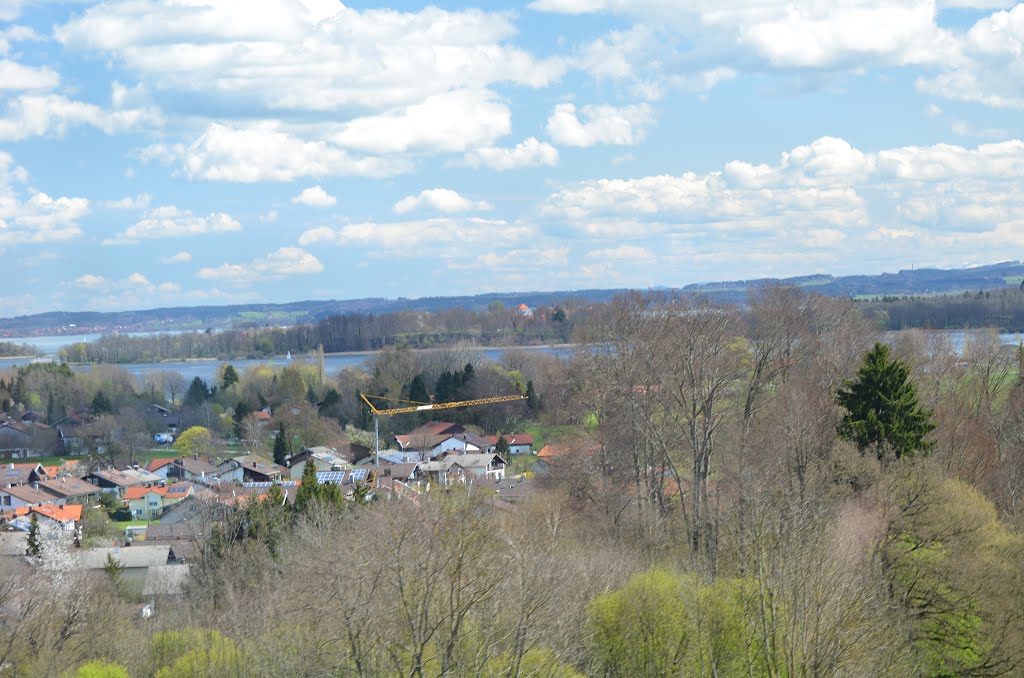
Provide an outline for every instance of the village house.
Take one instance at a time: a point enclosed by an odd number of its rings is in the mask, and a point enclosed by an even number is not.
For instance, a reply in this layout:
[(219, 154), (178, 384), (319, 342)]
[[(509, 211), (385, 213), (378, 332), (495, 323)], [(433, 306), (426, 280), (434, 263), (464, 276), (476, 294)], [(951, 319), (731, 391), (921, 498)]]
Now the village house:
[[(171, 523), (165, 523), (162, 518), (160, 523), (147, 525), (143, 543), (154, 546), (165, 545), (170, 547), (169, 562), (180, 563), (195, 561), (200, 557), (202, 542), (205, 536), (195, 521), (186, 521)], [(183, 502), (176, 506), (184, 506), (187, 502)], [(195, 494), (188, 501), (194, 501)]]
[(513, 455), (526, 454), (532, 454), (534, 441), (532, 436), (528, 434), (505, 434), (498, 436), (489, 436), (485, 437), (488, 443), (487, 448), (483, 451), (490, 452), (495, 452), (500, 438), (504, 437), (509, 446), (509, 454)]
[(34, 456), (43, 456), (61, 453), (60, 443), (57, 433), (49, 426), (44, 423), (36, 421), (23, 421), (7, 420), (0, 423), (0, 457), (13, 458), (28, 458)]
[(77, 504), (94, 505), (99, 502), (101, 491), (98, 487), (81, 479), (65, 475), (56, 478), (38, 481), (39, 489), (53, 496), (53, 503), (58, 506), (63, 506), (72, 502)]
[(465, 483), (475, 480), (488, 480), (499, 482), (504, 478), (507, 464), (503, 458), (496, 454), (453, 454), (442, 459), (419, 464), (418, 471), (431, 481), (443, 485), (447, 485), (457, 482)]
[(289, 479), (296, 480), (301, 478), (306, 464), (312, 460), (318, 472), (327, 471), (341, 471), (350, 468), (351, 464), (345, 459), (339, 456), (333, 448), (323, 447), (314, 447), (310, 448), (304, 448), (298, 453), (288, 458)]
[(169, 565), (170, 546), (165, 545), (136, 545), (128, 547), (100, 548), (83, 549), (77, 554), (81, 569), (101, 573), (108, 566), (108, 556), (122, 568), (121, 573), (122, 580), (129, 584), (132, 588), (141, 594), (149, 567)]
[(25, 531), (29, 530), (32, 514), (36, 517), (40, 528), (49, 531), (55, 530), (65, 532), (73, 531), (77, 523), (82, 520), (83, 507), (79, 505), (69, 505), (62, 507), (58, 507), (51, 504), (43, 504), (34, 506), (16, 509), (12, 515), (11, 525), (17, 529)]
[(81, 454), (85, 451), (85, 439), (81, 432), (81, 427), (93, 420), (93, 416), (87, 413), (70, 413), (56, 422), (52, 426), (56, 432), (64, 454), (76, 455)]
[(55, 502), (55, 497), (40, 489), (38, 483), (31, 485), (7, 485), (0, 489), (0, 506), (5, 510), (9, 509), (26, 508)]
[(122, 470), (115, 469), (95, 470), (85, 476), (85, 480), (94, 485), (104, 492), (114, 494), (123, 498), (127, 488), (137, 486), (151, 486), (163, 484), (165, 480), (157, 475), (144, 470), (130, 468)]
[(29, 484), (49, 478), (45, 468), (41, 464), (28, 462), (29, 463), (9, 463), (4, 466), (0, 480), (4, 485), (22, 485)]
[(483, 437), (471, 433), (461, 432), (455, 433), (432, 435), (396, 435), (395, 438), (403, 452), (419, 452), (423, 460), (435, 459), (449, 453), (462, 454), (473, 454), (485, 452), (490, 442)]
[(219, 472), (219, 468), (211, 463), (200, 459), (196, 455), (190, 458), (186, 458), (174, 459), (168, 467), (167, 474), (169, 478), (181, 481), (199, 481), (207, 479), (209, 477), (216, 477)]
[(142, 520), (158, 520), (167, 508), (183, 500), (192, 494), (193, 488), (190, 483), (181, 483), (164, 487), (153, 486), (149, 487), (128, 487), (124, 495), (133, 519)]
[(169, 467), (176, 459), (175, 457), (166, 457), (164, 458), (156, 458), (149, 461), (145, 466), (145, 470), (159, 476), (166, 481), (168, 479)]
[(268, 482), (279, 481), (289, 477), (289, 470), (257, 455), (245, 455), (224, 461), (217, 468), (218, 477), (221, 481), (238, 483), (247, 482)]

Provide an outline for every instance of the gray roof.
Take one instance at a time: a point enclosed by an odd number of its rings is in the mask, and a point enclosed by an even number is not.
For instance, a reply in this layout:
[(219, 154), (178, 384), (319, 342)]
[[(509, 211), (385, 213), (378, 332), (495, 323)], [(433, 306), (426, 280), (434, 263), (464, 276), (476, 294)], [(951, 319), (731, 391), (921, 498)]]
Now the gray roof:
[(41, 489), (57, 497), (68, 497), (85, 496), (98, 493), (100, 488), (79, 478), (64, 476), (56, 479), (43, 481), (38, 482)]
[(496, 458), (500, 460), (497, 454), (467, 454), (463, 455), (456, 455), (448, 457), (444, 460), (454, 465), (457, 465), (465, 469), (474, 468), (487, 468)]
[(122, 566), (126, 568), (134, 568), (149, 567), (167, 564), (170, 550), (170, 545), (149, 546), (141, 545), (128, 547), (102, 548), (82, 549), (80, 555), (82, 566), (86, 569), (102, 569), (106, 567), (108, 553)]
[(220, 471), (218, 467), (203, 460), (190, 458), (183, 458), (181, 459), (175, 459), (172, 464), (187, 471), (193, 475), (210, 474), (214, 474)]
[(190, 567), (187, 563), (177, 565), (154, 565), (149, 567), (143, 587), (142, 593), (147, 596), (156, 595), (177, 595), (183, 593), (184, 587), (189, 575)]
[(121, 470), (113, 469), (99, 470), (93, 471), (90, 475), (100, 478), (120, 487), (126, 487), (138, 485), (162, 483), (165, 479), (155, 474), (144, 470), (130, 469)]
[(29, 485), (17, 485), (10, 487), (6, 487), (0, 488), (0, 492), (4, 492), (25, 502), (31, 504), (37, 504), (50, 503), (56, 500), (54, 496), (40, 489), (36, 489)]
[(27, 548), (27, 532), (0, 532), (0, 556), (24, 556)]

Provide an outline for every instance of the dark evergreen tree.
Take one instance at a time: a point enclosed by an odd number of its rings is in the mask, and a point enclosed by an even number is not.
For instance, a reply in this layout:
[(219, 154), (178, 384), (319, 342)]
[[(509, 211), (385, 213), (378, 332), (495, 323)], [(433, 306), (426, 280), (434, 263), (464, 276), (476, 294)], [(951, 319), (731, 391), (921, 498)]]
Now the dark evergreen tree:
[(110, 400), (103, 390), (99, 390), (94, 397), (91, 404), (92, 409), (94, 414), (108, 414), (112, 412), (113, 408)]
[(462, 378), (460, 386), (464, 385), (470, 381), (474, 376), (474, 369), (472, 363), (467, 363), (463, 371)]
[(408, 391), (408, 400), (418, 403), (429, 403), (429, 398), (423, 374), (419, 374), (414, 377), (410, 383)]
[(233, 365), (228, 364), (223, 371), (221, 383), (221, 390), (225, 390), (229, 388), (240, 381), (239, 375)]
[(196, 376), (192, 381), (184, 398), (184, 402), (192, 406), (199, 406), (209, 398), (211, 394), (206, 382), (201, 378)]
[(275, 438), (273, 450), (273, 460), (275, 464), (284, 465), (290, 452), (290, 446), (285, 429), (285, 425), (282, 423)]
[(40, 535), (40, 529), (37, 514), (33, 512), (31, 516), (30, 523), (26, 545), (26, 556), (33, 558), (41, 558), (42, 554), (42, 545)]
[(316, 465), (313, 457), (308, 457), (305, 463), (301, 480), (301, 484), (296, 494), (295, 505), (295, 509), (300, 512), (304, 512), (310, 508), (320, 497), (319, 485), (316, 474)]
[(448, 371), (444, 371), (439, 377), (435, 387), (435, 401), (441, 403), (455, 401), (458, 389), (461, 385), (461, 373), (455, 373)]
[(838, 392), (836, 401), (847, 411), (838, 428), (839, 436), (855, 443), (862, 453), (871, 449), (881, 461), (892, 455), (897, 459), (920, 452), (927, 453), (934, 443), (925, 438), (935, 427), (931, 420), (932, 412), (919, 404), (914, 383), (909, 379), (910, 369), (906, 364), (892, 356), (888, 346), (878, 343), (867, 353), (856, 380), (845, 382), (845, 388)]
[(506, 438), (503, 435), (499, 437), (495, 447), (495, 453), (507, 461), (509, 456), (510, 445)]
[(540, 408), (540, 399), (534, 388), (532, 380), (528, 380), (526, 387), (527, 407), (531, 413), (536, 413)]
[(307, 402), (314, 405), (318, 404), (319, 400), (313, 387), (311, 383), (307, 389), (306, 395), (305, 397)]
[(253, 412), (252, 408), (243, 400), (236, 404), (232, 417), (234, 424), (234, 430), (236, 437), (241, 438), (242, 434), (241, 426), (244, 419)]
[(52, 392), (48, 395), (47, 402), (47, 423), (54, 424), (60, 418), (57, 413), (57, 409)]

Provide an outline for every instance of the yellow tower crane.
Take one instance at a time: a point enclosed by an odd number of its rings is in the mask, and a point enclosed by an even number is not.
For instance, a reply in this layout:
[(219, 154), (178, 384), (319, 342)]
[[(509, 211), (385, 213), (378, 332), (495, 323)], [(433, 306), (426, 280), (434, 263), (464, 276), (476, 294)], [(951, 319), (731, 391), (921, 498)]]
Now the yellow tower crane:
[[(375, 487), (379, 481), (379, 458), (380, 454), (379, 441), (379, 416), (384, 416), (425, 411), (442, 410), (497, 403), (518, 401), (527, 399), (527, 395), (505, 395), (461, 401), (438, 403), (425, 403), (413, 401), (409, 401), (383, 396), (370, 395), (360, 392), (360, 396), (370, 409), (374, 416), (375, 454)], [(390, 408), (377, 408), (370, 399), (406, 403), (402, 406)]]

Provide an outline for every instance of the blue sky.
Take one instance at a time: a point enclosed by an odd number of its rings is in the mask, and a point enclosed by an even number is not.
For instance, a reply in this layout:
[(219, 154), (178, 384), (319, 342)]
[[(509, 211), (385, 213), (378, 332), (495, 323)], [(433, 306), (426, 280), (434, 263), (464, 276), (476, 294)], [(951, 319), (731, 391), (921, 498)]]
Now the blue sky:
[(656, 286), (766, 276), (868, 273), (927, 266), (959, 267), (1024, 257), (1024, 6), (1001, 0), (692, 0), (537, 0), (527, 3), (340, 3), (333, 0), (0, 0), (0, 316), (55, 310), (95, 310), (369, 296), (406, 297), (503, 291)]

